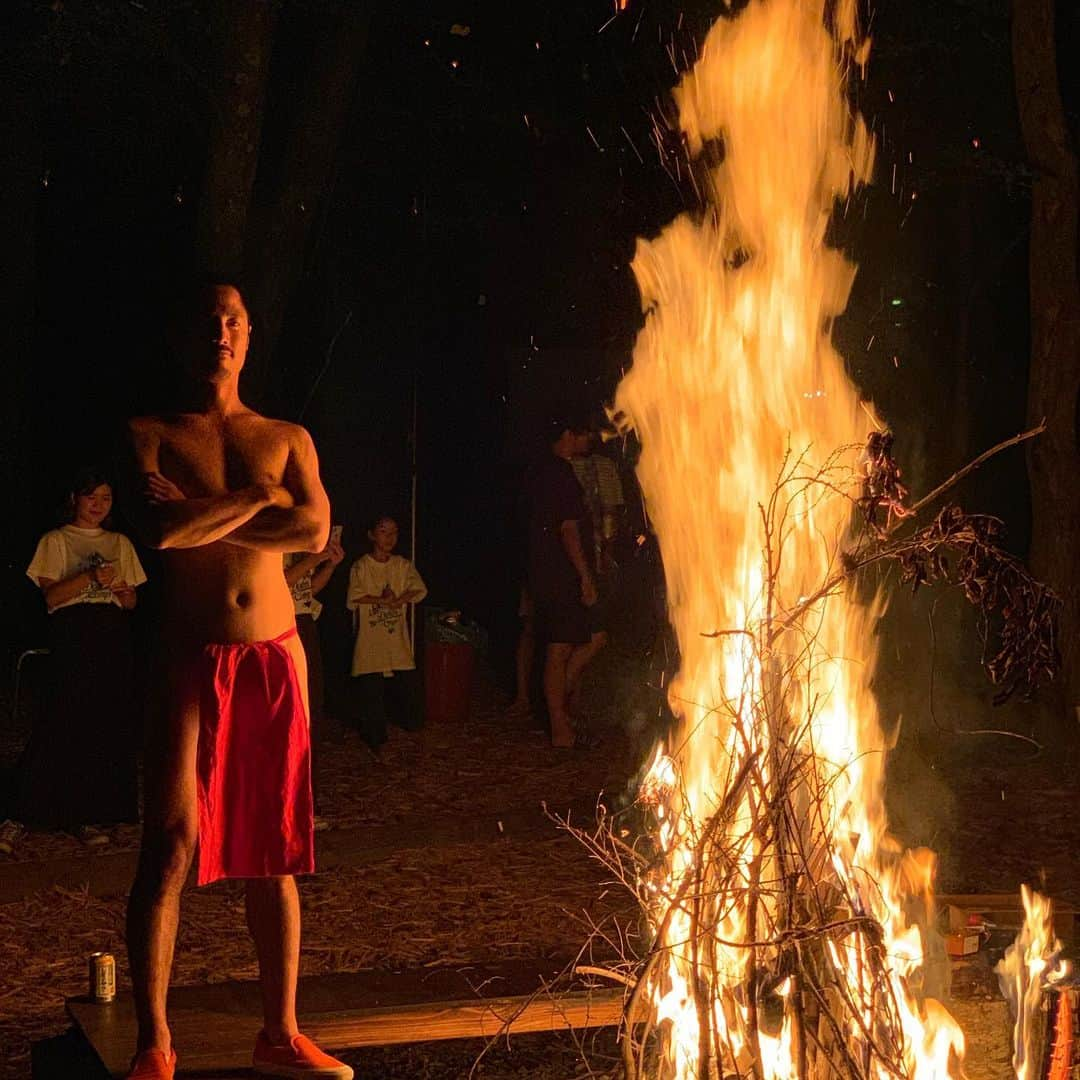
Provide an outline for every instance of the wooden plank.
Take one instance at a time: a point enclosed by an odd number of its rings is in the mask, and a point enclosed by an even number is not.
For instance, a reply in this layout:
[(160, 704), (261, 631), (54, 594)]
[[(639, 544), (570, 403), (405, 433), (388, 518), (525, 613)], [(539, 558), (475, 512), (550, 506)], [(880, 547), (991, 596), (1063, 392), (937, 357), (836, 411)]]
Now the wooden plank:
[[(331, 1011), (305, 1013), (301, 1018), (302, 1029), (330, 1050), (458, 1038), (490, 1037), (505, 1031), (513, 1033), (557, 1031), (619, 1024), (625, 997), (621, 988), (597, 990), (576, 989), (557, 996), (521, 994), (342, 1008)], [(255, 984), (220, 984), (211, 987), (190, 989), (187, 994), (174, 993), (170, 1003), (170, 1022), (181, 1065), (179, 1076), (195, 1070), (204, 1078), (218, 1071), (238, 1070), (248, 1066), (255, 1035), (261, 1024), (257, 997), (251, 992)], [(113, 1076), (124, 1076), (135, 1041), (135, 1018), (131, 995), (122, 995), (106, 1006), (80, 999), (68, 1000), (68, 1012)], [(351, 1000), (346, 996), (338, 996), (339, 1004)]]
[(372, 1010), (368, 1012), (327, 1014), (310, 1018), (310, 1026), (328, 1045), (352, 1048), (457, 1038), (490, 1037), (504, 1032), (517, 1033), (557, 1031), (616, 1025), (621, 1018), (625, 998), (621, 989), (574, 991), (556, 996), (516, 997), (428, 1004)]

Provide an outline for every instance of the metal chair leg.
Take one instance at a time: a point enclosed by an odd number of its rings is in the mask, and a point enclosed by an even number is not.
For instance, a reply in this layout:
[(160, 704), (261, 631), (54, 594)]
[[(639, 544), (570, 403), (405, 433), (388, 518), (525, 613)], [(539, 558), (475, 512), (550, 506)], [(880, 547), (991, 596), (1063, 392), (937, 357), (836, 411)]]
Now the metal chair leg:
[(13, 726), (17, 726), (19, 718), (20, 695), (23, 663), (31, 656), (50, 655), (50, 648), (31, 648), (23, 651), (16, 660), (13, 684), (13, 694), (11, 712), (11, 722)]

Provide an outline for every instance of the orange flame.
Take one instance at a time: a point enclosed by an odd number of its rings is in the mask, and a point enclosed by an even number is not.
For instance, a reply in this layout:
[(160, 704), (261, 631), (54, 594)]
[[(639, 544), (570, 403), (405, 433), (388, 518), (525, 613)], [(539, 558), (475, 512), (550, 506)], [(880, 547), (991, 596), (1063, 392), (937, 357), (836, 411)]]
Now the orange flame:
[[(679, 637), (682, 667), (669, 692), (681, 725), (650, 768), (642, 794), (658, 807), (658, 839), (667, 856), (666, 879), (654, 886), (654, 927), (668, 962), (653, 986), (654, 1015), (666, 1034), (664, 1076), (682, 1078), (752, 1068), (768, 1079), (798, 1076), (800, 988), (780, 973), (768, 993), (760, 989), (763, 965), (776, 964), (785, 946), (775, 935), (791, 905), (768, 886), (788, 867), (782, 850), (796, 850), (842, 902), (851, 924), (828, 935), (823, 961), (833, 965), (850, 1024), (839, 1034), (867, 1061), (866, 1075), (953, 1076), (963, 1053), (963, 1034), (929, 992), (932, 857), (906, 856), (888, 836), (883, 799), (885, 742), (870, 689), (879, 601), (863, 607), (822, 594), (848, 530), (865, 439), (872, 423), (830, 339), (831, 322), (846, 306), (856, 268), (825, 242), (835, 205), (871, 178), (875, 144), (864, 122), (848, 106), (847, 77), (867, 61), (869, 45), (856, 30), (854, 0), (752, 0), (737, 17), (719, 19), (709, 32), (698, 61), (675, 90), (681, 128), (707, 182), (705, 214), (679, 216), (654, 240), (639, 239), (633, 265), (645, 314), (630, 370), (616, 391), (615, 416), (638, 433), (642, 447), (638, 474), (664, 560), (671, 620)], [(723, 894), (694, 902), (712, 906), (706, 935), (685, 897), (702, 895), (696, 881), (707, 827), (722, 832)], [(895, 1018), (897, 1053), (887, 1066), (873, 1051), (886, 1009)], [(786, 817), (762, 828), (786, 783)], [(865, 972), (883, 963), (888, 986), (872, 983)]]

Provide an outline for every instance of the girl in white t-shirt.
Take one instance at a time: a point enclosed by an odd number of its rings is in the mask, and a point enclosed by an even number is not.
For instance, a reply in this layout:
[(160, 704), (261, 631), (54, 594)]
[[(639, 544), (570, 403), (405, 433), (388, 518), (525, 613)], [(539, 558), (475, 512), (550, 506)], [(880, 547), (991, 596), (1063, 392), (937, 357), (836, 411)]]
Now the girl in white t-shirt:
[(36, 826), (69, 829), (93, 847), (109, 841), (98, 825), (138, 821), (136, 765), (137, 734), (130, 612), (136, 605), (136, 590), (147, 577), (129, 538), (106, 528), (113, 500), (111, 483), (98, 471), (83, 470), (69, 494), (69, 523), (42, 536), (26, 573), (41, 590), (50, 616), (49, 694), (44, 714), (39, 718), (19, 764), (16, 781), (16, 813), (19, 820)]
[(384, 515), (375, 520), (367, 534), (373, 549), (352, 564), (346, 604), (353, 613), (356, 636), (351, 670), (358, 690), (360, 714), (359, 725), (361, 736), (375, 749), (386, 741), (388, 721), (408, 730), (417, 730), (423, 722), (415, 661), (406, 631), (408, 607), (421, 601), (427, 595), (427, 588), (411, 561), (393, 553), (400, 532), (394, 517)]

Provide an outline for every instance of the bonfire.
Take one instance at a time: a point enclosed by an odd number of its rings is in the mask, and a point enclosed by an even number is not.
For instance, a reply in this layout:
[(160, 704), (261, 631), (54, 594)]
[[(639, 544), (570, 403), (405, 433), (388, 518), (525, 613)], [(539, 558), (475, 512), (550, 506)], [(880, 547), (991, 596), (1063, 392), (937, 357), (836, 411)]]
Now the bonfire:
[(610, 826), (589, 839), (634, 890), (646, 913), (650, 946), (630, 973), (623, 1055), (628, 1076), (702, 1080), (732, 1076), (762, 1080), (960, 1076), (965, 1037), (945, 1006), (949, 965), (935, 927), (932, 852), (907, 850), (888, 830), (883, 798), (887, 744), (871, 687), (876, 661), (875, 632), (886, 598), (862, 570), (891, 559), (913, 587), (943, 579), (960, 585), (999, 631), (988, 667), (1005, 692), (1029, 689), (1054, 670), (1053, 597), (997, 546), (995, 520), (947, 506), (927, 525), (918, 518), (961, 474), (910, 506), (885, 425), (857, 391), (831, 341), (831, 324), (846, 306), (856, 267), (827, 240), (830, 222), (873, 176), (875, 140), (851, 104), (850, 82), (864, 71), (869, 52), (852, 0), (751, 0), (740, 12), (719, 18), (675, 91), (680, 132), (705, 196), (700, 211), (677, 218), (655, 238), (639, 241), (633, 265), (645, 315), (630, 369), (618, 389), (612, 417), (641, 442), (638, 477), (661, 550), (681, 666), (668, 691), (677, 724), (646, 771), (637, 802), (651, 823), (644, 840), (627, 842)]

